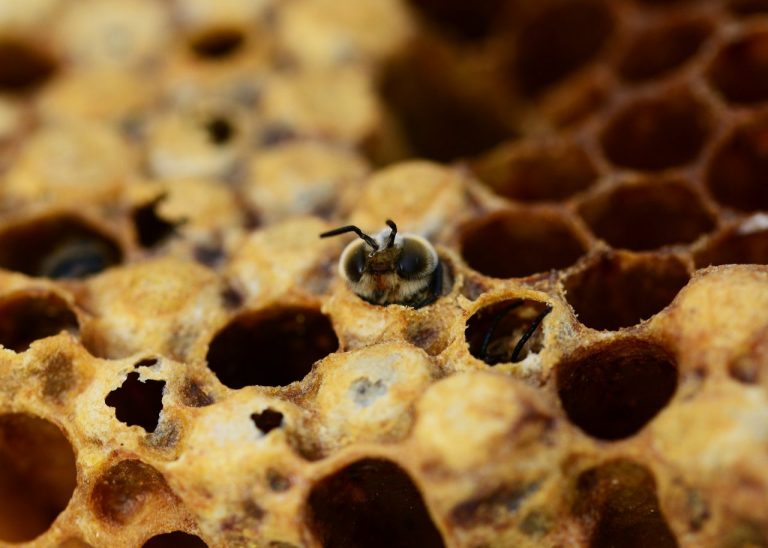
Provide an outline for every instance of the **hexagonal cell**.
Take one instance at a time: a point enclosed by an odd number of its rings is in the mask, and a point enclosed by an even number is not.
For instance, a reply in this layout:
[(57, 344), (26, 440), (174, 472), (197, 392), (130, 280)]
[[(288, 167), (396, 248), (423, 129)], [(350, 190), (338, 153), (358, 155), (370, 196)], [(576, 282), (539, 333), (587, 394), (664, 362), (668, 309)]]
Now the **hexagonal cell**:
[(432, 521), (421, 494), (407, 473), (391, 461), (378, 459), (365, 459), (353, 463), (316, 483), (309, 494), (306, 511), (308, 525), (322, 546), (363, 546), (373, 548), (388, 548), (398, 546), (443, 547), (444, 543), (438, 530)]
[(172, 531), (174, 532), (165, 533), (153, 536), (142, 545), (142, 548), (207, 548), (208, 545), (198, 536), (180, 531)]
[(498, 195), (514, 200), (526, 202), (541, 201), (560, 201), (589, 188), (596, 180), (598, 173), (589, 156), (579, 144), (570, 142), (537, 141), (502, 147), (476, 162), (472, 166), (474, 173)]
[(462, 0), (408, 0), (408, 4), (414, 8), (420, 15), (437, 27), (458, 39), (471, 41), (480, 40), (488, 36), (508, 0), (476, 0), (469, 2)]
[(526, 96), (533, 97), (540, 94), (586, 65), (597, 56), (612, 34), (614, 25), (613, 16), (606, 2), (598, 0), (579, 0), (565, 1), (544, 2), (529, 19), (522, 21), (513, 49), (515, 56), (512, 75), (520, 90)]
[(728, 4), (729, 11), (741, 16), (747, 16), (768, 13), (768, 0), (731, 0)]
[(688, 244), (715, 228), (716, 216), (706, 206), (698, 194), (682, 180), (642, 180), (624, 184), (589, 197), (578, 206), (578, 212), (596, 235), (614, 247), (639, 251), (656, 249), (667, 245)]
[(708, 74), (711, 84), (727, 101), (738, 104), (754, 104), (768, 100), (768, 31), (755, 31), (725, 44), (718, 53), (709, 69)]
[(649, 255), (636, 256), (628, 254), (610, 253), (603, 256), (585, 268), (568, 276), (563, 283), (567, 300), (574, 310), (582, 324), (593, 329), (614, 330), (634, 325), (656, 314), (670, 304), (677, 294), (687, 283), (690, 276), (686, 264), (675, 256)]
[(266, 386), (284, 386), (304, 378), (310, 371), (314, 363), (338, 349), (339, 343), (329, 318), (316, 309), (296, 306), (277, 306), (269, 309), (243, 313), (235, 318), (215, 335), (209, 346), (207, 361), (209, 367), (224, 385), (234, 388), (257, 385)]
[(475, 156), (488, 150), (514, 135), (514, 131), (504, 122), (484, 91), (476, 89), (477, 82), (456, 69), (455, 59), (430, 44), (413, 42), (405, 53), (391, 60), (383, 70), (378, 87), (379, 95), (396, 122), (409, 155), (444, 162)]
[(722, 204), (743, 211), (755, 211), (768, 209), (768, 187), (765, 183), (764, 173), (768, 170), (768, 118), (763, 116), (737, 128), (716, 150), (708, 167), (705, 180), (707, 186), (715, 199)]
[(696, 159), (710, 134), (711, 119), (707, 107), (688, 92), (676, 90), (653, 96), (639, 98), (625, 105), (609, 120), (599, 139), (607, 158), (618, 166), (639, 170), (652, 171), (687, 165)]
[(618, 459), (607, 462), (583, 472), (577, 478), (572, 512), (580, 518), (589, 532), (589, 546), (597, 548), (615, 546), (631, 548), (643, 548), (652, 546), (656, 548), (677, 548), (678, 543), (664, 516), (658, 500), (655, 478), (647, 468), (630, 460)]
[(82, 278), (99, 272), (122, 261), (122, 251), (115, 241), (76, 216), (64, 214), (59, 216), (28, 220), (5, 228), (0, 233), (0, 267), (29, 275), (57, 279)]
[(156, 498), (158, 502), (169, 497), (173, 497), (163, 476), (153, 467), (138, 460), (131, 459), (121, 461), (108, 469), (95, 480), (90, 496), (90, 503), (96, 517), (111, 524), (123, 526), (134, 520), (152, 498)]
[(76, 468), (73, 448), (59, 428), (49, 421), (27, 414), (15, 413), (0, 415), (0, 540), (11, 543), (31, 541), (48, 530), (58, 516), (67, 506), (76, 486)]
[(40, 292), (21, 292), (3, 296), (0, 300), (0, 344), (17, 352), (25, 351), (33, 341), (56, 335), (64, 331), (77, 335), (79, 331), (79, 323), (76, 315), (67, 302), (59, 296), (52, 293)]
[(0, 38), (0, 93), (24, 94), (39, 87), (49, 80), (56, 72), (58, 68), (56, 60), (32, 42), (24, 41), (13, 38)]
[(527, 209), (498, 211), (475, 220), (462, 227), (460, 237), (460, 249), (462, 256), (470, 267), (487, 276), (499, 278), (525, 277), (534, 274), (567, 267), (574, 263), (586, 252), (588, 245), (578, 233), (572, 222), (561, 214), (557, 209)]
[(545, 303), (528, 299), (507, 299), (484, 307), (473, 314), (466, 323), (465, 336), (471, 355), (490, 365), (506, 362), (520, 362), (529, 354), (540, 352), (543, 346), (543, 332), (541, 325), (545, 318), (551, 311), (551, 307)]
[(741, 224), (727, 229), (711, 238), (703, 248), (696, 252), (694, 256), (695, 263), (697, 268), (730, 264), (768, 264), (768, 224), (767, 219), (761, 215)]
[(667, 350), (655, 343), (640, 339), (631, 338), (614, 340), (588, 348), (569, 356), (556, 366), (556, 381), (558, 394), (563, 408), (570, 421), (590, 436), (609, 441), (624, 439), (637, 433), (653, 419), (668, 403), (676, 391), (678, 372), (675, 360)]
[(658, 78), (678, 68), (695, 56), (712, 31), (712, 24), (707, 20), (699, 18), (673, 20), (644, 30), (635, 35), (619, 60), (618, 71), (620, 77), (627, 81), (636, 82)]

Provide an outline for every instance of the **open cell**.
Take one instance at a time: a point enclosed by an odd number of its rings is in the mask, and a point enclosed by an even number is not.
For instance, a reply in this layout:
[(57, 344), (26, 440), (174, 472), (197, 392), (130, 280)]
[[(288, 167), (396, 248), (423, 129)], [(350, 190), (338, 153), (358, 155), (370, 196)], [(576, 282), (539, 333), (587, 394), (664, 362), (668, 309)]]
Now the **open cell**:
[(194, 36), (190, 41), (189, 46), (194, 55), (202, 60), (211, 61), (216, 61), (225, 59), (232, 56), (241, 50), (246, 41), (246, 36), (240, 29), (223, 27), (221, 28), (214, 28), (206, 30)]
[(509, 199), (526, 202), (547, 201), (561, 201), (590, 187), (597, 180), (598, 173), (587, 153), (577, 144), (569, 142), (556, 143), (549, 141), (543, 142), (517, 144), (499, 149), (473, 164), (473, 170), (478, 177), (497, 194)]
[(207, 548), (208, 545), (198, 536), (180, 531), (174, 531), (172, 532), (159, 534), (152, 537), (143, 544), (142, 548)]
[(0, 232), (0, 268), (20, 272), (30, 276), (64, 279), (82, 278), (98, 273), (122, 261), (122, 252), (117, 242), (77, 217), (69, 215), (56, 216), (30, 220), (7, 227)]
[(728, 4), (730, 11), (741, 16), (747, 16), (768, 13), (768, 0), (731, 0)]
[(76, 315), (63, 298), (51, 293), (29, 292), (20, 292), (0, 297), (0, 345), (18, 352), (25, 351), (32, 342), (64, 332), (68, 332), (75, 335), (79, 333), (79, 323)]
[(591, 197), (579, 205), (578, 212), (595, 234), (614, 247), (639, 251), (656, 249), (667, 245), (688, 244), (715, 228), (716, 218), (693, 189), (682, 181), (670, 180), (647, 180), (624, 184)]
[(768, 264), (768, 222), (754, 227), (749, 226), (748, 221), (742, 225), (730, 228), (716, 235), (706, 243), (706, 245), (695, 254), (695, 265), (699, 268), (729, 264)]
[(56, 60), (49, 54), (30, 42), (9, 38), (0, 38), (0, 93), (23, 94), (38, 88), (51, 79), (58, 69)]
[(274, 308), (241, 314), (216, 334), (209, 346), (207, 357), (208, 366), (225, 386), (236, 388), (256, 385), (267, 386), (284, 386), (304, 378), (310, 371), (314, 363), (337, 350), (339, 343), (330, 320), (316, 309), (296, 306), (279, 306)]
[(765, 175), (768, 170), (768, 118), (760, 117), (746, 125), (736, 129), (717, 149), (708, 167), (706, 178), (706, 184), (715, 199), (725, 206), (744, 211), (768, 210), (768, 181)]
[(618, 70), (620, 76), (626, 81), (637, 82), (658, 78), (677, 69), (695, 56), (712, 31), (712, 24), (704, 19), (683, 19), (645, 29), (633, 37), (619, 61)]
[(668, 306), (689, 280), (688, 267), (680, 260), (673, 256), (639, 256), (611, 253), (603, 256), (585, 268), (568, 276), (563, 282), (567, 300), (577, 315), (580, 322), (590, 328), (601, 330), (614, 330), (634, 325), (652, 316)]
[(629, 548), (676, 548), (678, 543), (666, 520), (659, 503), (655, 480), (652, 473), (645, 467), (630, 460), (616, 459), (587, 470), (580, 474), (576, 482), (572, 512), (581, 519), (589, 533), (589, 546), (593, 548), (607, 548), (617, 546)]
[(307, 514), (309, 526), (320, 543), (324, 546), (382, 548), (408, 547), (433, 548), (445, 546), (440, 533), (431, 519), (420, 492), (407, 473), (391, 461), (376, 459), (364, 459), (351, 464), (314, 485), (307, 501)]
[(0, 415), (0, 541), (14, 543), (30, 541), (45, 533), (68, 504), (76, 485), (76, 468), (73, 448), (59, 428), (49, 421), (27, 414), (16, 413)]
[(115, 408), (115, 414), (118, 420), (129, 426), (136, 425), (140, 426), (147, 432), (154, 432), (157, 427), (162, 407), (162, 396), (165, 385), (165, 381), (147, 380), (143, 382), (139, 380), (139, 372), (130, 372), (121, 386), (108, 394), (104, 402), (109, 406)]
[(462, 256), (469, 266), (484, 275), (499, 278), (525, 277), (534, 274), (567, 267), (577, 261), (587, 250), (587, 245), (577, 233), (571, 223), (556, 210), (521, 209), (497, 211), (463, 226), (460, 237), (460, 247)]
[(509, 0), (474, 0), (470, 2), (463, 0), (408, 0), (408, 4), (415, 9), (417, 13), (440, 29), (458, 39), (470, 41), (480, 40), (488, 36)]
[(612, 34), (614, 25), (613, 17), (606, 2), (595, 0), (553, 1), (521, 23), (514, 46), (515, 56), (513, 71), (513, 77), (523, 94), (530, 97), (535, 97), (558, 83), (595, 59)]
[(570, 421), (590, 436), (604, 440), (620, 440), (634, 435), (650, 422), (668, 403), (676, 391), (678, 374), (676, 363), (672, 355), (659, 345), (640, 339), (620, 339), (589, 348), (568, 357), (556, 366), (556, 381), (558, 394), (564, 410)]
[(768, 100), (768, 31), (757, 31), (741, 37), (724, 45), (715, 58), (709, 70), (709, 79), (712, 85), (727, 101), (738, 104), (755, 104)]
[(699, 100), (685, 92), (668, 92), (661, 95), (637, 99), (625, 105), (609, 120), (600, 137), (601, 144), (608, 159), (617, 166), (644, 171), (654, 171), (683, 166), (691, 163), (697, 158), (709, 136), (711, 122), (708, 110)]

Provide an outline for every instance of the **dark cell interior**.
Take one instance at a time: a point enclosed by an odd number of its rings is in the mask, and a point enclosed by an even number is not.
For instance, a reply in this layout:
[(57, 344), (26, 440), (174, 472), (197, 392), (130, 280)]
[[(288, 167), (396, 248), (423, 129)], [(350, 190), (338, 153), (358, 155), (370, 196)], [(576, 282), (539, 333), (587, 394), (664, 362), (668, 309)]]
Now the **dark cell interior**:
[(0, 268), (19, 272), (32, 276), (58, 279), (83, 278), (102, 271), (111, 266), (118, 264), (122, 259), (122, 251), (116, 242), (93, 228), (76, 217), (64, 215), (33, 220), (9, 227), (0, 233)]
[(731, 11), (736, 14), (746, 16), (768, 13), (768, 0), (731, 0), (728, 5)]
[(653, 343), (638, 339), (623, 339), (613, 341), (568, 357), (556, 366), (556, 379), (558, 394), (562, 405), (570, 421), (590, 436), (605, 440), (620, 440), (636, 434), (664, 408), (676, 391), (677, 383), (677, 368), (674, 358), (663, 348)]
[(716, 151), (708, 167), (705, 181), (713, 197), (722, 205), (744, 211), (768, 210), (768, 186), (765, 175), (768, 170), (768, 119), (762, 117), (751, 123), (738, 129), (723, 142)]
[(545, 144), (511, 150), (504, 155), (500, 151), (474, 164), (472, 171), (498, 195), (514, 200), (526, 202), (565, 200), (571, 196), (590, 187), (595, 181), (598, 174), (586, 152), (575, 144), (568, 143), (559, 145)]
[(105, 400), (106, 405), (114, 408), (117, 419), (129, 426), (138, 425), (148, 432), (154, 432), (157, 427), (160, 413), (163, 407), (162, 398), (165, 382), (152, 380), (140, 381), (138, 372), (130, 372), (121, 386), (109, 393)]
[(310, 493), (307, 504), (308, 525), (322, 545), (337, 548), (427, 548), (444, 546), (441, 536), (431, 519), (418, 488), (402, 469), (390, 461), (374, 459), (364, 459), (351, 464), (314, 485)]
[(121, 526), (129, 523), (151, 497), (161, 492), (167, 492), (168, 487), (162, 475), (152, 467), (138, 460), (122, 460), (104, 472), (95, 482), (90, 495), (90, 503), (96, 517), (113, 525)]
[(151, 248), (161, 243), (174, 234), (177, 224), (162, 218), (158, 213), (157, 209), (164, 197), (160, 198), (135, 209), (132, 216), (134, 226), (139, 244), (144, 248)]
[(678, 543), (665, 518), (657, 497), (655, 480), (651, 472), (643, 466), (628, 460), (613, 460), (583, 472), (577, 479), (573, 512), (582, 519), (590, 534), (589, 547), (594, 548), (609, 548), (619, 546), (629, 548), (676, 548)]
[(710, 131), (710, 121), (708, 112), (698, 100), (685, 93), (666, 93), (658, 97), (637, 100), (623, 107), (608, 123), (601, 136), (601, 143), (608, 159), (618, 166), (645, 171), (653, 171), (686, 165), (695, 160), (706, 142)]
[(695, 56), (704, 42), (710, 34), (712, 29), (709, 22), (698, 19), (680, 20), (673, 23), (647, 29), (635, 36), (620, 59), (618, 70), (621, 77), (627, 81), (636, 82), (661, 77), (679, 67)]
[(259, 413), (253, 413), (251, 416), (255, 426), (265, 435), (271, 431), (283, 425), (283, 414), (270, 408), (268, 408)]
[(462, 256), (470, 267), (487, 276), (499, 278), (525, 277), (534, 274), (567, 267), (577, 261), (586, 251), (586, 244), (576, 234), (570, 224), (555, 212), (530, 210), (499, 211), (478, 219), (464, 226), (461, 233), (460, 247)]
[(709, 78), (712, 85), (726, 100), (739, 104), (754, 104), (762, 102), (768, 99), (768, 32), (753, 32), (724, 46), (713, 62), (709, 70)]
[(528, 299), (508, 299), (487, 306), (479, 310), (469, 318), (466, 325), (465, 336), (471, 355), (490, 365), (505, 362), (521, 361), (530, 353), (539, 353), (543, 345), (543, 326), (544, 316), (549, 310), (548, 304)]
[(768, 264), (768, 228), (758, 230), (740, 231), (738, 227), (722, 233), (707, 242), (706, 246), (694, 255), (697, 268), (730, 264)]
[(51, 78), (57, 70), (57, 62), (47, 53), (30, 43), (9, 38), (0, 39), (0, 93), (25, 94), (39, 87)]
[(227, 144), (235, 137), (237, 130), (227, 118), (221, 117), (215, 117), (207, 121), (205, 128), (211, 143), (221, 146)]
[(201, 539), (198, 536), (180, 531), (174, 531), (153, 536), (143, 544), (143, 548), (207, 548), (208, 545)]
[(488, 150), (513, 135), (514, 131), (500, 116), (486, 92), (476, 88), (476, 78), (455, 72), (455, 60), (446, 56), (444, 52), (434, 51), (431, 45), (415, 42), (406, 49), (407, 53), (391, 60), (381, 75), (378, 88), (381, 99), (401, 131), (409, 155), (444, 162), (475, 156)]
[(245, 43), (246, 38), (242, 31), (232, 28), (217, 28), (205, 32), (194, 37), (189, 44), (192, 51), (198, 58), (208, 60), (217, 60), (227, 58), (239, 51)]
[(338, 349), (338, 339), (328, 318), (315, 309), (299, 307), (275, 307), (270, 309), (242, 314), (234, 319), (216, 335), (210, 344), (207, 357), (208, 366), (217, 376), (222, 383), (231, 388), (239, 388), (256, 385), (269, 386), (284, 386), (302, 379), (311, 369), (313, 364)]
[(76, 475), (75, 456), (71, 445), (59, 428), (49, 421), (26, 414), (0, 414), (0, 541), (13, 543), (30, 541), (47, 531), (57, 517), (66, 507), (76, 486)]
[(612, 247), (639, 251), (652, 250), (668, 245), (691, 243), (715, 227), (716, 217), (706, 207), (697, 193), (681, 182), (669, 181), (648, 181), (643, 184), (633, 184), (620, 186), (610, 191), (601, 193), (580, 204), (578, 212), (596, 235), (609, 243)]
[(583, 270), (569, 275), (563, 282), (567, 300), (582, 323), (588, 327), (600, 330), (614, 330), (634, 325), (652, 316), (668, 306), (688, 281), (690, 276), (686, 264), (672, 256), (631, 257), (623, 254), (607, 254)]
[(79, 325), (77, 317), (68, 304), (61, 298), (53, 294), (43, 293), (16, 293), (0, 299), (0, 344), (17, 352), (25, 351), (33, 341), (56, 335), (63, 331), (69, 332), (75, 335), (79, 333)]
[(523, 93), (528, 96), (536, 96), (573, 73), (593, 60), (601, 50), (613, 32), (613, 17), (605, 2), (592, 0), (555, 1), (545, 8), (540, 10), (528, 20), (523, 22), (516, 39), (515, 49), (516, 53), (513, 74)]
[(427, 21), (452, 37), (461, 40), (473, 41), (485, 38), (493, 29), (509, 0), (474, 0), (470, 2), (463, 0), (409, 0), (408, 2), (415, 11)]

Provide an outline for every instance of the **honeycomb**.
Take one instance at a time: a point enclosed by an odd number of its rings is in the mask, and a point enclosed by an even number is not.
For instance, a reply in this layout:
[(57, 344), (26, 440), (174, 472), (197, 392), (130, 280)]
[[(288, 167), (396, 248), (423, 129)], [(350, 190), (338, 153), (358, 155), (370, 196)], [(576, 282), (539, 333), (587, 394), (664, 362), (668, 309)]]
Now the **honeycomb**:
[[(0, 5), (0, 543), (40, 547), (235, 546), (294, 547), (765, 547), (768, 541), (768, 167), (768, 2), (763, 0), (28, 0)], [(435, 244), (446, 282), (436, 302), (419, 308), (371, 305), (352, 292), (336, 267), (348, 238), (319, 239), (318, 234), (351, 223), (373, 234), (389, 219)]]

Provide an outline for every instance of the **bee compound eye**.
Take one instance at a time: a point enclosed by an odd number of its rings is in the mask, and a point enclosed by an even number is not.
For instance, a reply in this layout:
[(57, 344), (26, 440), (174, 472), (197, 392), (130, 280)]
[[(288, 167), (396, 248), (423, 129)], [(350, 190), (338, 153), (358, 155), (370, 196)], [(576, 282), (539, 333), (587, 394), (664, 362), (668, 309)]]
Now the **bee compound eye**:
[(404, 241), (402, 250), (397, 260), (396, 267), (397, 274), (403, 278), (415, 278), (424, 275), (430, 261), (429, 250), (425, 248), (423, 244), (417, 240), (408, 238)]
[(343, 270), (348, 280), (352, 282), (358, 282), (360, 279), (365, 269), (367, 256), (365, 246), (363, 245), (357, 245), (343, 256)]

